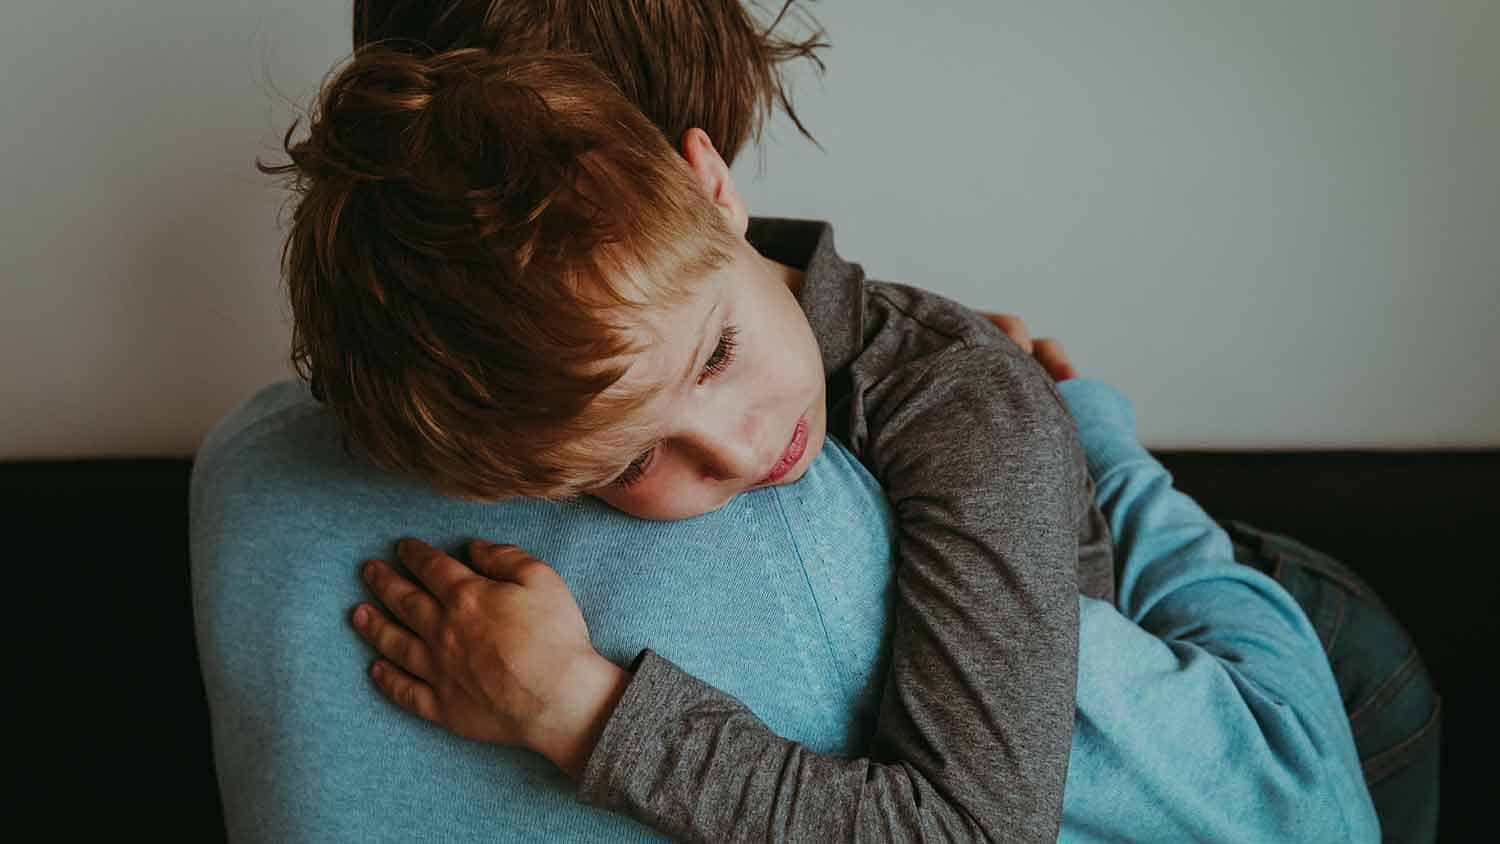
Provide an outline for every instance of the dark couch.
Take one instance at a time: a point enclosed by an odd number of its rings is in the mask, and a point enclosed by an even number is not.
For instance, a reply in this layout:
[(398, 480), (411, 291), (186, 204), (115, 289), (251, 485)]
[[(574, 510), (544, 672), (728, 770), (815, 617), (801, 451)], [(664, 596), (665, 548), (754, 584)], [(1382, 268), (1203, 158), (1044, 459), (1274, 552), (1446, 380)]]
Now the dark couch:
[[(21, 706), (21, 742), (41, 750), (24, 766), (22, 794), (64, 799), (61, 812), (50, 803), (29, 802), (53, 838), (146, 831), (169, 840), (223, 840), (203, 686), (198, 674), (188, 589), (187, 503), (190, 460), (172, 459), (0, 463), (0, 498), (22, 552), (9, 558), (22, 574), (9, 603), (23, 607), (22, 624), (9, 628), (22, 654), (22, 683), (6, 683)], [(1444, 840), (1470, 840), (1495, 803), (1496, 725), (1482, 708), (1495, 701), (1498, 556), (1489, 532), (1500, 524), (1500, 451), (1401, 453), (1160, 453), (1179, 484), (1213, 514), (1292, 535), (1348, 562), (1380, 592), (1420, 646), (1444, 703), (1442, 828)]]

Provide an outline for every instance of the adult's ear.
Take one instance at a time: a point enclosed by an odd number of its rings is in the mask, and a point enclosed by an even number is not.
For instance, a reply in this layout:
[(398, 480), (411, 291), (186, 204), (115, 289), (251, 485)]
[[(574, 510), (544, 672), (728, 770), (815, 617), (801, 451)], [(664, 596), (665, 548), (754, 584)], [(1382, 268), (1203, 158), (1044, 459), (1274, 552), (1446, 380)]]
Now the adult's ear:
[(682, 140), (682, 153), (705, 193), (724, 216), (732, 232), (743, 238), (747, 230), (749, 215), (744, 200), (738, 193), (728, 166), (714, 147), (712, 141), (702, 129), (690, 128), (684, 132)]

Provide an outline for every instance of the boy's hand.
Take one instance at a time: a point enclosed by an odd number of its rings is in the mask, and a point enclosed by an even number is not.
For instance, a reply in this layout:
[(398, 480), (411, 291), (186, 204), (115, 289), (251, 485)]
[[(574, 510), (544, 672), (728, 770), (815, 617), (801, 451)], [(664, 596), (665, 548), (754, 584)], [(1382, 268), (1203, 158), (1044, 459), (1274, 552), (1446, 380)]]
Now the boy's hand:
[(1021, 319), (1017, 316), (1009, 314), (980, 313), (999, 328), (1027, 353), (1033, 355), (1055, 381), (1062, 381), (1078, 377), (1076, 370), (1066, 356), (1060, 342), (1052, 338), (1044, 338), (1033, 341), (1029, 332)]
[(352, 614), (356, 630), (386, 658), (375, 662), (370, 671), (380, 688), (395, 704), (464, 737), (492, 743), (525, 747), (543, 754), (577, 779), (630, 677), (593, 650), (584, 619), (564, 582), (549, 566), (515, 547), (472, 540), (468, 547), (472, 568), (419, 540), (405, 539), (398, 544), (398, 556), (426, 589), (411, 582), (382, 560), (368, 560), (361, 571), (375, 595), (406, 627), (395, 624), (373, 605), (361, 603)]

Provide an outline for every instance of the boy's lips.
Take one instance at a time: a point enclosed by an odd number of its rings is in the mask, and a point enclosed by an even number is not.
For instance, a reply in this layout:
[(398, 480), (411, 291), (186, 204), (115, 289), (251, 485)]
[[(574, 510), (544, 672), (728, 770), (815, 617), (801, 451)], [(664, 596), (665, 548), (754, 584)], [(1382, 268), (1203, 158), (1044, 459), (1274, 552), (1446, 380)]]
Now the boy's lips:
[(804, 415), (798, 421), (788, 445), (781, 456), (762, 480), (758, 482), (757, 486), (773, 484), (786, 475), (798, 462), (804, 454), (808, 440), (808, 423)]

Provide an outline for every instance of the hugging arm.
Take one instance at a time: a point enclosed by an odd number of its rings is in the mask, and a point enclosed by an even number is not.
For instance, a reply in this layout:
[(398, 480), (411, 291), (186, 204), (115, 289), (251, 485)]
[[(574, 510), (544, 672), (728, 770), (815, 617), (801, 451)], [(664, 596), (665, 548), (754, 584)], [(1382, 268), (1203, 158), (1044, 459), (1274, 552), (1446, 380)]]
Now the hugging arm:
[[(1076, 418), (1121, 557), (1120, 611), (1100, 601), (1081, 598), (1077, 712), (1061, 829), (1062, 840), (1376, 840), (1378, 828), (1332, 674), (1315, 635), (1299, 607), (1275, 581), (1233, 561), (1227, 537), (1192, 500), (1173, 489), (1168, 474), (1135, 440), (1133, 413), (1124, 398), (1103, 384), (1078, 381), (1060, 385)], [(898, 766), (817, 756), (772, 736), (744, 707), (647, 651), (617, 715), (634, 712), (634, 721), (620, 717), (589, 762), (596, 770), (603, 761), (627, 771), (633, 759), (644, 763), (643, 779), (664, 789), (654, 795), (608, 794), (608, 800), (667, 800), (664, 814), (681, 812), (705, 825), (690, 837), (709, 837), (705, 824), (726, 823), (726, 839), (743, 837), (711, 785), (702, 793), (683, 790), (682, 782), (739, 778), (745, 799), (774, 816), (779, 807), (808, 805), (810, 799), (832, 800), (804, 780), (819, 772), (838, 785), (840, 772), (871, 773), (871, 790), (890, 786)], [(753, 752), (768, 745), (784, 753), (785, 777), (756, 780), (763, 758)], [(862, 794), (851, 779), (847, 798), (853, 805), (900, 805), (890, 794)], [(932, 787), (917, 770), (905, 795), (914, 801)], [(787, 818), (784, 829), (804, 830), (821, 819)], [(972, 830), (939, 826), (943, 838), (976, 835)], [(714, 753), (701, 748), (704, 733), (717, 743)]]
[(586, 802), (633, 816), (677, 838), (699, 841), (894, 841), (917, 840), (1055, 841), (1058, 833), (1076, 679), (1078, 526), (1088, 505), (1085, 462), (1071, 421), (1035, 364), (1008, 345), (979, 349), (960, 347), (908, 364), (924, 371), (902, 373), (868, 403), (874, 437), (866, 459), (891, 499), (899, 527), (893, 652), (870, 758), (849, 759), (817, 754), (774, 734), (744, 706), (648, 651), (638, 660), (634, 675), (586, 767), (578, 793)]
[(1132, 407), (1116, 390), (1099, 382), (1076, 380), (1059, 384), (1084, 440), (1098, 499), (1115, 539), (1120, 568), (1118, 608), (1085, 598), (1081, 600), (1081, 640), (1074, 756), (1069, 772), (1063, 824), (1067, 840), (1375, 841), (1380, 835), (1334, 676), (1314, 629), (1292, 597), (1271, 578), (1234, 560), (1229, 536), (1190, 498), (1172, 487), (1171, 476), (1137, 441)]

